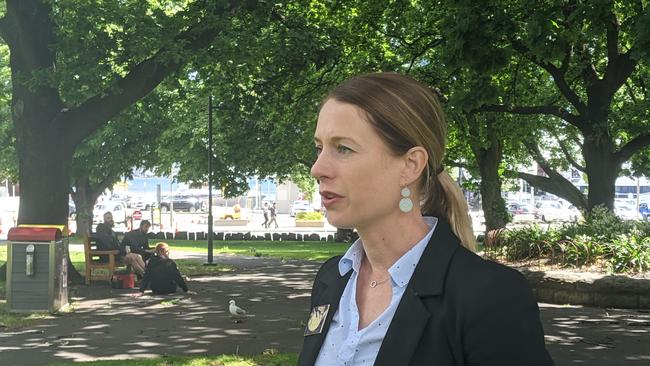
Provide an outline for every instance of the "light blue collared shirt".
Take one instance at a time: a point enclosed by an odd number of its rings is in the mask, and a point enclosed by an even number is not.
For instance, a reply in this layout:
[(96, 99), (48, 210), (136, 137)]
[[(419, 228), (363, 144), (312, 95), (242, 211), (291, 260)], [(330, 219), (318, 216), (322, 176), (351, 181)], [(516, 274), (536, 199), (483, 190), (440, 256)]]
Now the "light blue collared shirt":
[(339, 308), (333, 317), (327, 334), (315, 364), (317, 366), (343, 365), (347, 366), (358, 365), (372, 365), (375, 361), (383, 340), (408, 283), (432, 235), (437, 223), (437, 217), (423, 217), (429, 228), (428, 233), (388, 269), (392, 287), (392, 298), (388, 307), (372, 322), (362, 330), (358, 330), (359, 314), (356, 302), (356, 288), (358, 275), (362, 260), (365, 254), (360, 239), (351, 246), (339, 262), (339, 272), (342, 277), (353, 269), (340, 301)]

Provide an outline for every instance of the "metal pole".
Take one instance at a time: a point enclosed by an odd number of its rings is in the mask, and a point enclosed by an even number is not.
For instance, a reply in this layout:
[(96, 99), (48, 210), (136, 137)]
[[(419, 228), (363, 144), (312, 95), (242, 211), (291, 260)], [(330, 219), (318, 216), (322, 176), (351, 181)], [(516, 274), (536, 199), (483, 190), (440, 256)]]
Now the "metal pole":
[(208, 255), (207, 264), (213, 264), (213, 225), (212, 202), (212, 164), (213, 152), (212, 123), (212, 97), (210, 94), (208, 102), (208, 183), (209, 187), (208, 188), (209, 192), (208, 197)]
[(636, 190), (636, 217), (640, 217), (641, 219), (643, 218), (640, 214), (640, 179), (637, 175), (636, 180), (637, 185)]

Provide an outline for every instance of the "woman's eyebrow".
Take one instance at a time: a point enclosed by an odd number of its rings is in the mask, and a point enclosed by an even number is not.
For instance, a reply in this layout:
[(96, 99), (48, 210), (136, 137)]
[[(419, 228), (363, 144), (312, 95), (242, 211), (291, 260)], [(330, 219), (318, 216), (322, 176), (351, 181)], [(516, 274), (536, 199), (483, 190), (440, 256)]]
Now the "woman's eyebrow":
[[(328, 139), (335, 143), (347, 141), (351, 142), (355, 144), (358, 144), (354, 139), (350, 137), (338, 136), (333, 136)], [(322, 143), (322, 142), (318, 137), (314, 137), (314, 142), (318, 143)]]

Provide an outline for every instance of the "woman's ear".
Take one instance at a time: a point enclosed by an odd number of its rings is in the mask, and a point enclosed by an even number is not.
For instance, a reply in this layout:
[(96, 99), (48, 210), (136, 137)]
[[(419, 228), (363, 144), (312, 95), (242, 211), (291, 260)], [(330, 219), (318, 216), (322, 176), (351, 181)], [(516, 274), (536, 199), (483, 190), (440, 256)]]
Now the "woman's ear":
[(418, 180), (422, 173), (426, 168), (428, 161), (428, 153), (424, 148), (420, 146), (416, 146), (408, 150), (404, 156), (404, 163), (405, 161), (402, 177), (404, 184), (410, 184)]

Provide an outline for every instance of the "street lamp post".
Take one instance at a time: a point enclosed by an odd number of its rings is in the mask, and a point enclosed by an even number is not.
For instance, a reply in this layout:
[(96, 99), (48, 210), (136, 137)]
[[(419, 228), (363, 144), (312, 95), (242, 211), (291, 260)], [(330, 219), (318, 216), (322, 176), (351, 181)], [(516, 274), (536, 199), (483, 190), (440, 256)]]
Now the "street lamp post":
[(212, 126), (212, 97), (210, 94), (208, 101), (208, 235), (208, 256), (206, 265), (213, 265), (213, 224), (212, 201), (212, 169), (213, 149)]

